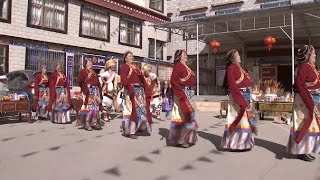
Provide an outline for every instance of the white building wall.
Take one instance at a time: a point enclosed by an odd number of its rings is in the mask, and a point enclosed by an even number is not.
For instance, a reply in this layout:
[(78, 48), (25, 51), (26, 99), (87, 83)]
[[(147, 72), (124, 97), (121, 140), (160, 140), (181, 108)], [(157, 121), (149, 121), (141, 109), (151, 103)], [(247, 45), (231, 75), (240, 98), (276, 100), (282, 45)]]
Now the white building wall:
[[(79, 37), (80, 15), (81, 3), (77, 0), (69, 0), (68, 9), (68, 23), (67, 34), (60, 33), (28, 27), (27, 26), (28, 0), (13, 0), (12, 5), (12, 9), (11, 24), (0, 22), (0, 34), (15, 37), (27, 39), (47, 42), (73, 46), (117, 53), (123, 54), (126, 50), (130, 50), (137, 56), (144, 57), (148, 57), (149, 45), (148, 38), (155, 38), (155, 32), (153, 27), (149, 27), (150, 23), (145, 21), (142, 26), (142, 49), (121, 45), (118, 43), (119, 31), (119, 19), (121, 15), (118, 13), (111, 11), (110, 16), (110, 42), (106, 42), (87, 38)], [(14, 65), (22, 60), (18, 55), (10, 55), (9, 70), (17, 70), (23, 66)], [(167, 40), (167, 32), (157, 31), (156, 36), (158, 40), (165, 41)], [(16, 52), (16, 49), (25, 50), (25, 48), (10, 46), (9, 52), (22, 53), (22, 51)], [(166, 59), (166, 49), (164, 49), (164, 56)], [(25, 59), (24, 55), (23, 60)]]

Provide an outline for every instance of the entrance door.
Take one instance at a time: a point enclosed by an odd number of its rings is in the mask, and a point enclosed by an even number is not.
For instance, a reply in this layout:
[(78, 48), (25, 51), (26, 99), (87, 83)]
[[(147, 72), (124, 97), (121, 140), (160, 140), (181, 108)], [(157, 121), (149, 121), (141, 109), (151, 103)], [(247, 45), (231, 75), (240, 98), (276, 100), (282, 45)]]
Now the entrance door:
[(278, 65), (277, 68), (277, 72), (278, 72), (277, 76), (277, 80), (282, 83), (283, 87), (286, 90), (284, 91), (288, 91), (291, 92), (292, 86), (292, 69), (291, 65)]

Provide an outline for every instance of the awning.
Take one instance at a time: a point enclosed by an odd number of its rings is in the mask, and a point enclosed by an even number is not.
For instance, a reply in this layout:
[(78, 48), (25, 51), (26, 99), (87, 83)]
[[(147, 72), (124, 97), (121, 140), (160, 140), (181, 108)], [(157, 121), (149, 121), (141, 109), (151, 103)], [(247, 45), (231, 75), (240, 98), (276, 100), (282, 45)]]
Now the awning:
[(171, 19), (164, 15), (154, 11), (124, 0), (84, 0), (84, 1), (103, 7), (116, 11), (120, 13), (127, 14), (142, 20), (148, 21), (152, 23), (157, 23), (171, 21), (169, 20)]
[(315, 1), (316, 2), (310, 2), (297, 4), (281, 7), (248, 11), (241, 11), (231, 14), (217, 15), (198, 18), (196, 19), (184, 20), (152, 25), (159, 29), (167, 31), (171, 29), (172, 32), (178, 34), (183, 35), (183, 32), (187, 32), (190, 34), (196, 35), (197, 29), (197, 24), (199, 27), (199, 40), (208, 43), (214, 40), (220, 41), (221, 45), (220, 51), (224, 52), (232, 48), (236, 48), (241, 50), (242, 43), (244, 43), (246, 49), (253, 49), (264, 48), (264, 37), (271, 35), (275, 37), (277, 41), (275, 48), (291, 48), (291, 43), (290, 38), (287, 37), (291, 35), (291, 10), (294, 15), (294, 25), (295, 45), (312, 43), (316, 47), (320, 48), (320, 3)]

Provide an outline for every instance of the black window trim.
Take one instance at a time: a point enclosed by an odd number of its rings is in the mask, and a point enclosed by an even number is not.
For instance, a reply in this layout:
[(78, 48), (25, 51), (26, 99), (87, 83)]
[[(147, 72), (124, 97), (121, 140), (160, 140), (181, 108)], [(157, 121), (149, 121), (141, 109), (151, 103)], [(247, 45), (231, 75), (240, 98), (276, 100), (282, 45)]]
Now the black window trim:
[[(154, 44), (154, 39), (152, 38), (148, 38), (149, 43), (148, 50), (148, 58), (150, 58), (158, 60), (162, 60), (163, 62), (164, 58), (164, 50), (163, 47), (161, 51), (162, 53), (162, 59), (156, 57), (156, 54), (155, 57), (151, 57), (150, 50), (150, 46), (151, 40)], [(166, 42), (156, 39), (156, 41), (157, 45), (159, 41), (160, 43), (159, 44), (163, 46), (165, 43)]]
[(150, 1), (152, 0), (149, 0), (149, 8), (158, 12), (164, 13), (164, 0), (162, 0), (162, 10), (157, 9), (153, 7), (152, 8)]
[(33, 0), (28, 0), (28, 4), (27, 21), (27, 27), (38, 29), (54, 32), (66, 34), (68, 33), (68, 8), (69, 4), (68, 1), (64, 1), (64, 2), (66, 6), (65, 11), (65, 20), (64, 29), (66, 30), (60, 30), (52, 28), (41, 26), (39, 26), (31, 24), (31, 7), (32, 9), (31, 2)]
[(11, 20), (12, 10), (12, 0), (8, 0), (8, 18), (7, 19), (3, 18), (0, 17), (0, 22), (9, 23), (11, 24)]
[[(118, 39), (118, 44), (127, 46), (132, 47), (138, 48), (142, 49), (142, 37), (143, 35), (142, 30), (143, 32), (142, 27), (142, 22), (137, 20), (132, 20), (122, 16), (119, 19), (119, 29), (118, 34), (119, 32)], [(120, 37), (121, 23), (122, 20), (127, 21), (134, 23), (138, 25), (140, 25), (140, 46), (133, 45), (128, 43), (124, 43), (120, 41)]]
[(106, 9), (105, 11), (107, 11), (103, 13), (106, 15), (108, 15), (108, 30), (107, 39), (97, 37), (93, 36), (90, 36), (82, 34), (82, 28), (83, 12), (83, 8), (86, 8), (90, 10), (94, 11), (94, 9), (91, 9), (90, 6), (87, 6), (83, 4), (82, 3), (80, 13), (79, 34), (80, 37), (91, 39), (98, 40), (106, 42), (110, 42), (110, 11), (109, 13)]

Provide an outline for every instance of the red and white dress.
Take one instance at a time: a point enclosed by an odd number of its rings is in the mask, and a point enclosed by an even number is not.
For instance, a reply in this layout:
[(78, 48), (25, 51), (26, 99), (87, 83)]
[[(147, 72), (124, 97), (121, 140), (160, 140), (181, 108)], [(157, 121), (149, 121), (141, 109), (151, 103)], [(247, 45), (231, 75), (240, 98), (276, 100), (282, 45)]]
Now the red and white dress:
[(294, 87), (296, 92), (294, 99), (294, 108), (293, 121), (290, 133), (288, 148), (289, 153), (297, 155), (300, 154), (309, 154), (314, 153), (318, 154), (320, 151), (320, 118), (319, 112), (317, 107), (319, 104), (320, 89), (319, 74), (315, 68), (311, 65), (307, 63), (303, 63), (299, 65)]

